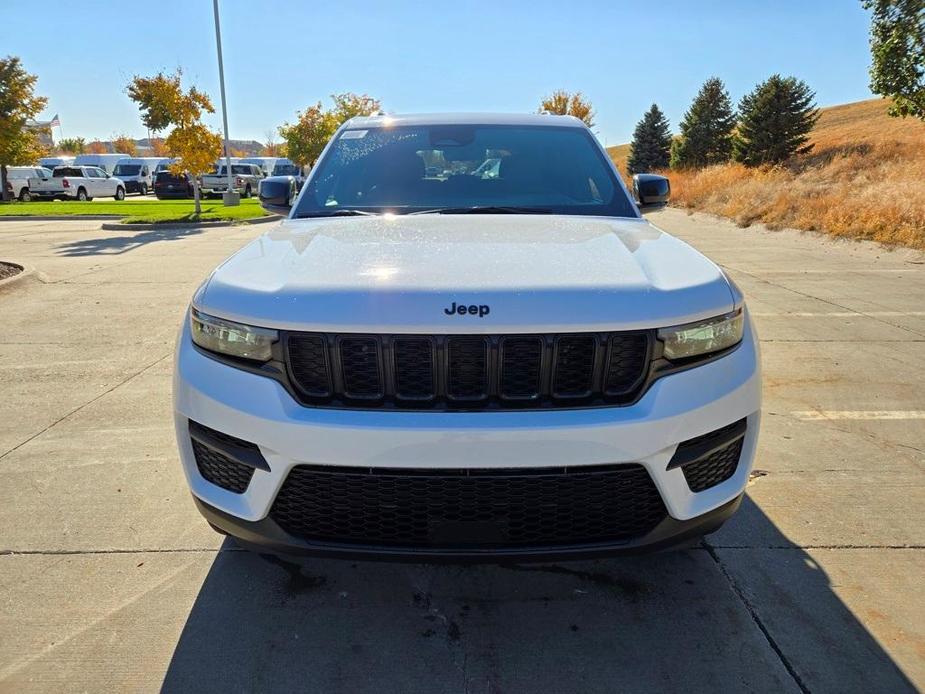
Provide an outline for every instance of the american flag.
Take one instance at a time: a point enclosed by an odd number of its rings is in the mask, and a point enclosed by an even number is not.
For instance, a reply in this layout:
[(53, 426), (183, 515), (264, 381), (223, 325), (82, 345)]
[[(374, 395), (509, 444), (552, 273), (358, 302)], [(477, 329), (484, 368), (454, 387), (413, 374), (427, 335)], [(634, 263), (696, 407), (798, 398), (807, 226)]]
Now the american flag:
[(60, 127), (60, 122), (58, 114), (55, 114), (49, 125), (51, 127)]

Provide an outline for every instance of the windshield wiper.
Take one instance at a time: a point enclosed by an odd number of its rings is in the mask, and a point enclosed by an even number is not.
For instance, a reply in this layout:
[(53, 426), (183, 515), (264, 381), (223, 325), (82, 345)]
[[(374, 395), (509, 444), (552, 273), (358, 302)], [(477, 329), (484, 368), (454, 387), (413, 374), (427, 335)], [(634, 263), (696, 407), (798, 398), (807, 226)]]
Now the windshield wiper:
[(433, 214), (549, 214), (553, 211), (547, 208), (513, 206), (471, 206), (469, 207), (449, 207), (428, 209), (407, 213), (410, 215)]
[(337, 210), (313, 213), (305, 213), (296, 215), (296, 218), (321, 217), (361, 216), (374, 216), (378, 213), (355, 209), (339, 209)]

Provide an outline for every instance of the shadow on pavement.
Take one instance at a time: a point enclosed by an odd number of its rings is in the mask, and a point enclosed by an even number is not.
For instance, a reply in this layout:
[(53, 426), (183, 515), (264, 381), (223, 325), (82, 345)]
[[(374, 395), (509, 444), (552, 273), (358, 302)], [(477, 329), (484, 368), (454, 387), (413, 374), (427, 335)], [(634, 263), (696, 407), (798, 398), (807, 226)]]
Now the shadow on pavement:
[(166, 228), (140, 232), (133, 235), (119, 236), (104, 236), (97, 238), (86, 239), (62, 244), (57, 247), (57, 254), (68, 257), (79, 257), (97, 255), (115, 255), (122, 254), (153, 242), (180, 240), (190, 236), (202, 234), (204, 230), (195, 228)]
[[(225, 542), (201, 589), (178, 642), (162, 687), (164, 691), (472, 692), (761, 691), (915, 691), (911, 683), (833, 591), (824, 572), (801, 549), (788, 550), (787, 570), (779, 575), (754, 574), (751, 580), (768, 583), (777, 604), (753, 606), (750, 587), (732, 584), (715, 551), (708, 548), (637, 557), (545, 565), (433, 566), (307, 559), (298, 564), (267, 561)], [(773, 524), (748, 498), (730, 523)], [(783, 644), (760, 622), (763, 610), (775, 610), (775, 623), (785, 623)], [(778, 546), (789, 544), (777, 530)]]

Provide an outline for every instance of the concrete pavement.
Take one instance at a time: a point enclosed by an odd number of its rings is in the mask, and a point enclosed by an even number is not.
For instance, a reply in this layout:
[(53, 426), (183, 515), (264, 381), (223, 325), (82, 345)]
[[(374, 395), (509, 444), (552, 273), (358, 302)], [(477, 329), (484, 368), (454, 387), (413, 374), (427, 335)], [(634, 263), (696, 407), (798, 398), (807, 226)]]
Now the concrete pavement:
[(702, 547), (684, 552), (618, 560), (509, 567), (445, 567), (311, 560), (299, 570), (242, 552), (212, 532), (193, 508), (177, 461), (170, 417), (170, 373), (174, 336), (189, 296), (215, 264), (267, 227), (103, 233), (95, 222), (7, 222), (0, 226), (0, 257), (35, 267), (38, 273), (0, 292), (0, 691), (174, 691), (569, 692), (733, 690), (769, 691), (911, 691), (925, 686), (925, 606), (919, 585), (925, 569), (925, 255), (803, 234), (740, 228), (710, 217), (667, 210), (650, 215), (653, 222), (689, 241), (725, 267), (745, 292), (759, 325), (765, 369), (765, 407), (756, 474), (741, 512)]

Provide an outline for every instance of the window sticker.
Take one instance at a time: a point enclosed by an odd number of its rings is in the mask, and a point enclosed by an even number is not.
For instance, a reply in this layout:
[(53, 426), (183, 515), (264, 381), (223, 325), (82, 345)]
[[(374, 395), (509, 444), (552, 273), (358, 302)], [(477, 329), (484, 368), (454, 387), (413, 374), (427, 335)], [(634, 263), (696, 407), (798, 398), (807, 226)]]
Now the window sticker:
[(341, 134), (341, 139), (360, 139), (366, 136), (369, 130), (348, 130)]

